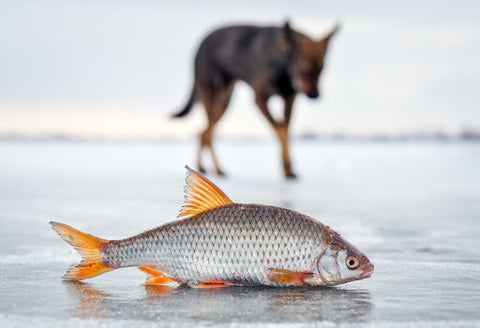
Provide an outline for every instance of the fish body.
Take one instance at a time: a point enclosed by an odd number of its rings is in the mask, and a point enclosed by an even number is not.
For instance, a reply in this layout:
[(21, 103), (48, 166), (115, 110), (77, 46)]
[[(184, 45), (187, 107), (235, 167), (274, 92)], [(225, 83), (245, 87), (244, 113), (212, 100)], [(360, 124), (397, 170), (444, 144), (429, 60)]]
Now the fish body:
[(252, 204), (231, 204), (205, 212), (192, 219), (180, 220), (143, 233), (134, 237), (110, 243), (103, 249), (103, 257), (108, 264), (115, 267), (142, 266), (161, 266), (164, 274), (177, 280), (194, 284), (204, 281), (221, 281), (233, 284), (250, 285), (275, 285), (267, 278), (268, 268), (280, 268), (297, 272), (310, 272), (315, 265), (315, 260), (325, 249), (324, 236), (328, 228), (304, 215), (282, 208)]
[(164, 284), (173, 282), (194, 287), (213, 287), (233, 285), (253, 286), (332, 285), (369, 277), (373, 272), (373, 266), (365, 255), (343, 239), (338, 233), (312, 218), (294, 211), (278, 207), (253, 204), (238, 204), (231, 201), (218, 187), (196, 172), (187, 168), (186, 202), (179, 217), (187, 217), (125, 239), (108, 241), (86, 234), (65, 225), (53, 222), (52, 226), (65, 240), (73, 245), (84, 257), (83, 261), (69, 270), (64, 278), (72, 280), (85, 279), (118, 268), (136, 266), (149, 274), (148, 284)]

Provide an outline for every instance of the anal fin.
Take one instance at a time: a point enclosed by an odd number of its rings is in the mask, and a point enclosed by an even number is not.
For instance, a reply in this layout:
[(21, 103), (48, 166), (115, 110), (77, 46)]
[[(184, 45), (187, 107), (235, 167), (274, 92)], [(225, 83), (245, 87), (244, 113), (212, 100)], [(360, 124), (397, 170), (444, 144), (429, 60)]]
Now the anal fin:
[(270, 268), (272, 269), (268, 269), (267, 277), (273, 282), (284, 285), (293, 286), (301, 286), (306, 284), (305, 281), (313, 277), (313, 273), (307, 272), (298, 272), (287, 270), (280, 269), (276, 269)]
[(176, 281), (166, 276), (161, 272), (160, 272), (156, 266), (139, 266), (138, 268), (143, 271), (149, 275), (146, 280), (145, 285), (163, 285), (173, 283), (177, 283)]

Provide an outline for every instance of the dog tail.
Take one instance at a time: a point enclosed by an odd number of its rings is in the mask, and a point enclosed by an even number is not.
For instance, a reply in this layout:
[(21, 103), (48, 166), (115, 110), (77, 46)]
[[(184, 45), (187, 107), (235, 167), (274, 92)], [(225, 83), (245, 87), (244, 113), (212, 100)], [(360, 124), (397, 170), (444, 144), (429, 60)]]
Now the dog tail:
[(192, 90), (192, 91), (188, 100), (186, 104), (182, 110), (181, 111), (177, 113), (172, 115), (172, 118), (177, 118), (182, 117), (188, 114), (192, 108), (195, 102), (195, 91), (193, 87)]

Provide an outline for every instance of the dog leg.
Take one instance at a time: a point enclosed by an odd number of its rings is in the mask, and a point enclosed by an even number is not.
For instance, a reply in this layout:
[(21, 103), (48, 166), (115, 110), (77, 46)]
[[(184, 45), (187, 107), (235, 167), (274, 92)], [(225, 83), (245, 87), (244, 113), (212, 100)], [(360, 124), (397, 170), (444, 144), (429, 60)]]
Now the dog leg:
[(224, 171), (220, 167), (219, 162), (214, 149), (213, 144), (213, 132), (214, 124), (212, 125), (209, 124), (205, 130), (201, 133), (200, 138), (200, 145), (197, 158), (197, 163), (199, 171), (205, 175), (206, 171), (202, 163), (202, 152), (204, 148), (207, 148), (210, 152), (215, 169), (216, 173), (221, 176), (225, 175)]
[(284, 124), (277, 126), (276, 132), (278, 137), (280, 141), (282, 153), (282, 160), (285, 178), (294, 179), (297, 177), (296, 176), (291, 167), (291, 160), (289, 148), (289, 143), (288, 126)]
[(206, 174), (206, 170), (203, 164), (203, 159), (202, 161), (204, 149), (208, 147), (209, 134), (211, 134), (210, 119), (211, 114), (210, 113), (211, 109), (213, 106), (213, 96), (211, 92), (198, 86), (200, 98), (203, 104), (207, 114), (208, 122), (207, 126), (204, 131), (200, 134), (199, 139), (199, 146), (197, 156), (197, 168), (202, 174)]
[(270, 97), (257, 94), (255, 98), (255, 101), (260, 110), (267, 120), (271, 125), (275, 131), (278, 124), (273, 117), (272, 117), (267, 105), (267, 102), (269, 98)]
[(206, 111), (208, 120), (208, 124), (200, 138), (201, 139), (198, 157), (198, 163), (199, 169), (205, 171), (201, 162), (201, 153), (203, 148), (209, 148), (216, 173), (221, 176), (225, 175), (224, 171), (221, 169), (213, 144), (213, 134), (215, 125), (220, 119), (224, 113), (227, 107), (233, 91), (233, 83), (219, 90), (215, 90), (215, 93), (212, 92), (212, 101), (203, 101)]
[(271, 125), (280, 142), (282, 154), (282, 161), (284, 170), (284, 174), (286, 178), (296, 178), (296, 176), (293, 172), (291, 168), (291, 161), (289, 149), (288, 138), (288, 128), (290, 120), (294, 97), (294, 96), (289, 97), (285, 98), (285, 119), (283, 123), (279, 123), (272, 117), (267, 105), (268, 97), (260, 95), (257, 95), (255, 100), (257, 105), (267, 120)]
[(207, 172), (206, 171), (202, 163), (202, 154), (203, 150), (206, 146), (206, 135), (207, 131), (205, 129), (205, 131), (201, 133), (199, 137), (200, 141), (198, 150), (197, 155), (197, 167), (200, 173), (204, 174)]
[(213, 138), (213, 134), (210, 138), (209, 145), (211, 155), (213, 163), (214, 164), (217, 175), (221, 176), (225, 176), (225, 175), (224, 171), (220, 168), (219, 162), (214, 149), (212, 140)]
[(289, 147), (289, 126), (292, 112), (293, 104), (295, 98), (295, 94), (284, 98), (284, 123), (279, 128), (278, 134), (281, 143), (282, 151), (282, 159), (283, 163), (284, 173), (287, 178), (296, 178), (296, 174), (292, 171), (291, 159)]

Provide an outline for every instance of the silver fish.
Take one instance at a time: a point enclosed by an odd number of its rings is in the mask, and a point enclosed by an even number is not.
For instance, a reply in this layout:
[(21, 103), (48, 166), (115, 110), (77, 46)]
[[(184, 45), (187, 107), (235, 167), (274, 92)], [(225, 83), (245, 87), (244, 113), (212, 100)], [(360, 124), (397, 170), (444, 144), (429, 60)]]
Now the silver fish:
[(239, 204), (232, 201), (215, 185), (197, 172), (187, 167), (187, 175), (185, 191), (185, 202), (178, 220), (123, 240), (105, 240), (86, 234), (64, 224), (51, 222), (53, 228), (65, 240), (74, 246), (83, 257), (82, 262), (71, 267), (64, 276), (68, 280), (83, 280), (118, 268), (136, 266), (150, 275), (146, 283), (150, 285), (175, 283), (192, 287), (205, 288), (235, 285), (250, 286), (329, 286), (366, 278), (372, 275), (374, 267), (366, 256), (327, 226), (307, 216), (291, 210), (277, 207), (254, 204)]

